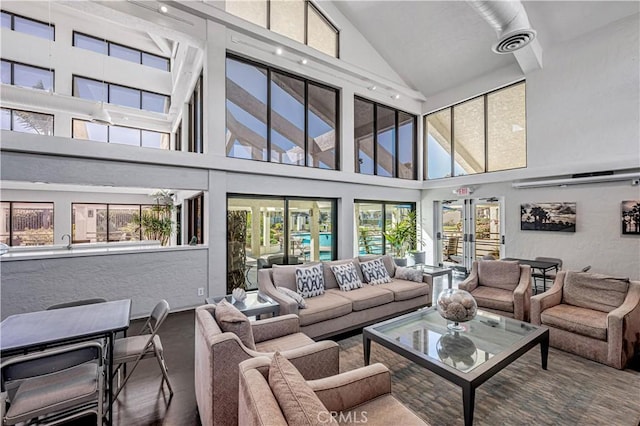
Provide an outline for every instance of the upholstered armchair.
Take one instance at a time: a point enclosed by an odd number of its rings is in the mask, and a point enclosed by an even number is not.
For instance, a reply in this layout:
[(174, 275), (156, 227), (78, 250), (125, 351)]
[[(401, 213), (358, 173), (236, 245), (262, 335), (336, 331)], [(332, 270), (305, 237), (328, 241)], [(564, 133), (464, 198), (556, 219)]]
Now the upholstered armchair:
[(531, 290), (531, 268), (527, 265), (520, 265), (514, 262), (495, 260), (487, 261), (474, 261), (470, 275), (463, 282), (459, 284), (459, 288), (470, 292), (476, 300), (479, 308), (496, 313), (500, 315), (514, 318), (523, 321), (529, 321)]
[[(312, 424), (329, 424), (331, 415), (341, 424), (365, 424), (369, 426), (386, 425), (420, 426), (429, 425), (391, 395), (391, 376), (389, 371), (383, 364), (378, 363), (329, 377), (306, 382), (311, 388), (327, 411), (315, 414), (318, 420)], [(288, 420), (268, 382), (271, 359), (259, 357), (241, 363), (239, 369), (240, 388), (239, 399), (239, 424), (243, 426), (277, 426), (296, 425), (296, 421)], [(300, 396), (299, 400), (304, 403), (309, 401)]]
[(627, 278), (619, 278), (581, 272), (563, 271), (558, 273), (552, 287), (547, 292), (531, 298), (531, 320), (532, 324), (548, 326), (550, 333), (550, 346), (623, 370), (636, 351), (640, 351), (640, 281), (631, 281)]
[(214, 316), (216, 305), (206, 305), (196, 308), (195, 329), (195, 394), (202, 426), (238, 425), (238, 366), (242, 361), (259, 356), (272, 356), (275, 351), (279, 351), (296, 366), (306, 379), (316, 379), (337, 374), (339, 370), (339, 347), (337, 343), (330, 341), (315, 342), (307, 336), (299, 331), (299, 318), (295, 315), (286, 315), (253, 322), (251, 327), (255, 344), (255, 350), (248, 348), (235, 333), (222, 331)]

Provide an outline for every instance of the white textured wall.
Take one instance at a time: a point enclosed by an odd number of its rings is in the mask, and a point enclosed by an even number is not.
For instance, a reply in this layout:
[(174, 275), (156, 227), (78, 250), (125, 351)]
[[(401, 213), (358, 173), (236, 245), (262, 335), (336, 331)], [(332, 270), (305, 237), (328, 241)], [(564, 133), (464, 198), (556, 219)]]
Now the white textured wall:
[(158, 252), (138, 253), (31, 260), (9, 261), (3, 260), (1, 264), (2, 278), (1, 319), (14, 314), (42, 310), (51, 305), (75, 300), (100, 297), (110, 300), (132, 298), (132, 317), (147, 316), (160, 299), (167, 299), (172, 310), (194, 306), (204, 303), (204, 297), (196, 295), (198, 287), (207, 287), (207, 258), (208, 250), (204, 248), (185, 248)]

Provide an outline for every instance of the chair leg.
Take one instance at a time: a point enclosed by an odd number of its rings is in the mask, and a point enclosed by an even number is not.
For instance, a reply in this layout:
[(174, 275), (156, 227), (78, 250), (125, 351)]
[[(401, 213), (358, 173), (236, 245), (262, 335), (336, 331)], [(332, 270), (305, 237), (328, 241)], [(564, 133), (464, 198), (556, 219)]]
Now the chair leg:
[(156, 351), (156, 357), (163, 375), (163, 381), (166, 381), (168, 387), (170, 392), (170, 396), (173, 396), (173, 390), (169, 380), (168, 373), (168, 369), (167, 369), (165, 361), (163, 357), (163, 354)]

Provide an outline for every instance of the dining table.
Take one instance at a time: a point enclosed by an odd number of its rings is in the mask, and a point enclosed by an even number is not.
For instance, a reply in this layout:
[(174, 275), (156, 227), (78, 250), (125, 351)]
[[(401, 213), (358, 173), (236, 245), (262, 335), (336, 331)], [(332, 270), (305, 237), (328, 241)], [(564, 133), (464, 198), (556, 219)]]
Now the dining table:
[(519, 263), (519, 264), (528, 265), (533, 269), (537, 269), (541, 272), (543, 280), (543, 292), (546, 292), (547, 273), (553, 271), (558, 272), (559, 268), (559, 262), (547, 261), (535, 260), (515, 258), (504, 258), (500, 260), (509, 261), (515, 261)]
[(106, 362), (107, 367), (108, 405), (105, 416), (106, 424), (111, 425), (113, 421), (113, 350), (116, 333), (126, 331), (130, 323), (131, 299), (123, 299), (114, 301), (50, 310), (22, 313), (9, 316), (0, 323), (0, 356), (5, 357), (22, 354), (68, 344), (97, 339), (105, 339), (107, 357)]

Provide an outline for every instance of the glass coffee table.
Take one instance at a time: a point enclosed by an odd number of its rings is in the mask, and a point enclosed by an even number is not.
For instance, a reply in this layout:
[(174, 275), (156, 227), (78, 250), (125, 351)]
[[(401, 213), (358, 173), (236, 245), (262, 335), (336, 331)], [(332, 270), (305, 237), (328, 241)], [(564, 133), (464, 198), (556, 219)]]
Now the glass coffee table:
[(370, 326), (363, 329), (364, 364), (369, 366), (371, 343), (373, 341), (432, 371), (445, 379), (462, 387), (463, 395), (464, 421), (466, 426), (472, 425), (475, 395), (476, 388), (536, 345), (540, 343), (542, 368), (546, 370), (549, 344), (549, 332), (547, 328), (500, 316), (479, 310), (474, 320), (462, 324), (465, 331), (455, 332), (447, 328), (448, 321), (440, 316), (435, 307), (430, 307)]

